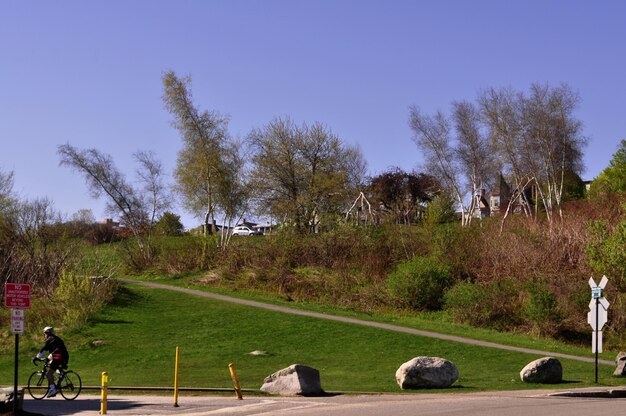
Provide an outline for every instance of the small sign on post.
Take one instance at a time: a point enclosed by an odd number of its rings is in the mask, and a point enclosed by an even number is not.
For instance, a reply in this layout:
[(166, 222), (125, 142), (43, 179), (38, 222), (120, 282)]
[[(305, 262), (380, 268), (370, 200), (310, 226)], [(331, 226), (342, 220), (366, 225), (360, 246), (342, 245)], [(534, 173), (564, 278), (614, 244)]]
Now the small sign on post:
[(12, 332), (15, 336), (14, 372), (13, 410), (13, 414), (17, 414), (17, 409), (18, 367), (19, 345), (19, 334), (24, 332), (24, 309), (30, 308), (31, 292), (31, 288), (29, 284), (11, 283), (5, 283), (4, 300), (5, 308), (12, 308)]
[(12, 309), (11, 313), (12, 321), (11, 319), (12, 329), (12, 334), (20, 334), (24, 332), (24, 325), (25, 311), (22, 309)]

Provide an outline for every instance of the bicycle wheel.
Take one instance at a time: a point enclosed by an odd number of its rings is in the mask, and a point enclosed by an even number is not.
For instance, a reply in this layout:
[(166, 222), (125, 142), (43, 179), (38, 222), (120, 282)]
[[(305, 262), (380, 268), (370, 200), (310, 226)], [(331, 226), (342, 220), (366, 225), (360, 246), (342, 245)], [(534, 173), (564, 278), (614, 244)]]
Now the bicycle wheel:
[(82, 388), (82, 382), (79, 374), (72, 371), (65, 372), (62, 380), (59, 384), (58, 389), (62, 397), (63, 397), (67, 400), (74, 400), (79, 395)]
[(31, 374), (28, 380), (28, 391), (31, 397), (36, 400), (41, 400), (47, 395), (49, 386), (46, 376), (44, 372), (40, 370), (41, 371), (36, 371)]

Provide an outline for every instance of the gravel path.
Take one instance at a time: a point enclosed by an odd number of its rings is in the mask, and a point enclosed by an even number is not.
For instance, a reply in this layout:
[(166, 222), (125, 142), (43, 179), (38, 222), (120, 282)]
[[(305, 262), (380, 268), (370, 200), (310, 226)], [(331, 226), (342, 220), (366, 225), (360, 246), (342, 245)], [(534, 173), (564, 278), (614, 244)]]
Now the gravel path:
[[(152, 288), (170, 290), (186, 293), (192, 295), (214, 299), (273, 311), (348, 323), (384, 329), (392, 331), (405, 333), (474, 345), (513, 351), (544, 356), (548, 356), (593, 363), (596, 359), (593, 357), (586, 357), (512, 346), (491, 342), (421, 330), (389, 324), (327, 314), (297, 309), (254, 301), (242, 299), (191, 289), (149, 282), (121, 279), (119, 281), (123, 283), (136, 284)], [(598, 363), (607, 365), (616, 365), (613, 361), (600, 359)]]

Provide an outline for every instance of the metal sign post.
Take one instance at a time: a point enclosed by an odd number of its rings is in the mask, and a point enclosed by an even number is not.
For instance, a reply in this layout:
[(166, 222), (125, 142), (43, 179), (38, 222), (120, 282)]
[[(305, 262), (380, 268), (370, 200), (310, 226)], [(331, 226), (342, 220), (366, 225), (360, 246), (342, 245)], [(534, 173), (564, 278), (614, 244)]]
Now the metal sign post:
[(598, 369), (599, 353), (602, 352), (602, 328), (607, 321), (608, 317), (607, 311), (610, 305), (604, 296), (603, 293), (605, 287), (608, 282), (608, 278), (604, 275), (598, 285), (591, 277), (588, 282), (592, 292), (592, 298), (589, 304), (590, 311), (587, 319), (593, 330), (592, 335), (592, 352), (595, 353), (595, 382), (598, 383)]
[(24, 309), (30, 308), (31, 288), (29, 284), (5, 283), (5, 298), (4, 296), (5, 307), (12, 309), (11, 315), (12, 317), (12, 331), (15, 335), (14, 379), (13, 404), (13, 414), (17, 415), (18, 399), (18, 371), (19, 349), (19, 334), (24, 332)]

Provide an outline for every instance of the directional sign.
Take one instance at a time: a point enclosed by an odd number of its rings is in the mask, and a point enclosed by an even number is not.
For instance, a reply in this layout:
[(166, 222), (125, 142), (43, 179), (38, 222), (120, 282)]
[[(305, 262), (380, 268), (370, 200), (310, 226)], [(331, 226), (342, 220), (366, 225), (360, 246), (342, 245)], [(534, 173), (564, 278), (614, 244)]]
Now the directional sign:
[(26, 309), (30, 308), (31, 291), (30, 284), (5, 283), (5, 307), (9, 308), (22, 309)]

